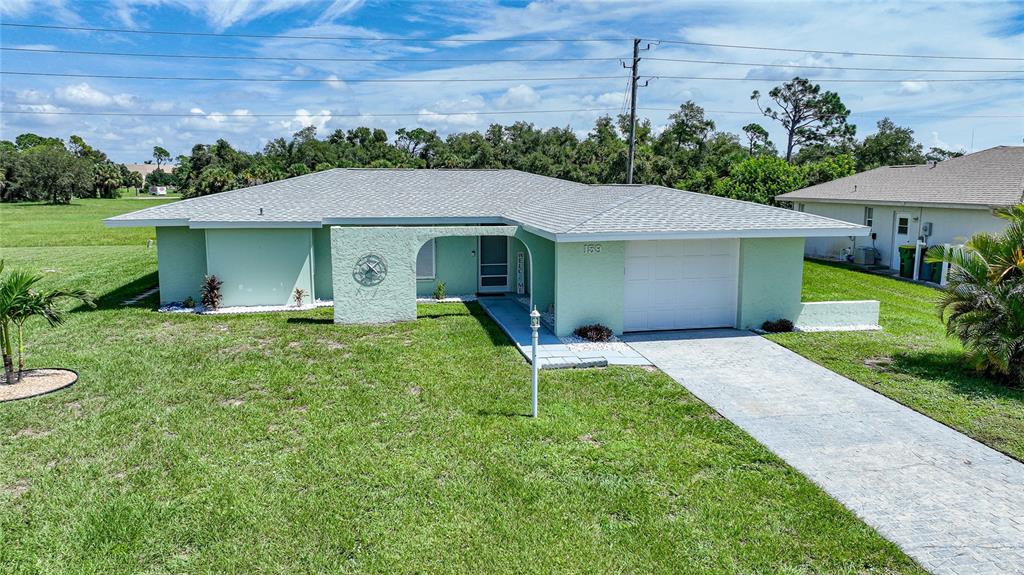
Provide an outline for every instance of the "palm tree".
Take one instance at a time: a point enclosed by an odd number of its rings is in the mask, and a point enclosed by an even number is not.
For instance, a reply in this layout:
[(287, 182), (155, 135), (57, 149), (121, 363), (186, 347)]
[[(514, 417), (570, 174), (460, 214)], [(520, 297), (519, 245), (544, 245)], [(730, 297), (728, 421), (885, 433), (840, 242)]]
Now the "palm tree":
[(948, 334), (957, 336), (977, 362), (979, 369), (1007, 382), (1024, 386), (1024, 204), (996, 212), (1010, 222), (1002, 234), (977, 234), (962, 246), (946, 249), (941, 246), (931, 248), (927, 254), (926, 261), (950, 263), (948, 281), (943, 295), (938, 302), (939, 315), (946, 320)]
[[(15, 270), (4, 276), (0, 276), (0, 347), (2, 351), (5, 378), (4, 383), (9, 384), (15, 383), (12, 340), (16, 334), (18, 347), (18, 381), (24, 368), (24, 347), (23, 328), (26, 321), (32, 317), (39, 316), (45, 319), (50, 326), (56, 326), (64, 322), (65, 314), (56, 304), (62, 298), (78, 299), (91, 307), (95, 307), (92, 296), (83, 289), (37, 291), (33, 288), (44, 277), (21, 270)], [(0, 275), (4, 268), (4, 261), (0, 259)], [(12, 333), (12, 327), (16, 329), (16, 333)]]

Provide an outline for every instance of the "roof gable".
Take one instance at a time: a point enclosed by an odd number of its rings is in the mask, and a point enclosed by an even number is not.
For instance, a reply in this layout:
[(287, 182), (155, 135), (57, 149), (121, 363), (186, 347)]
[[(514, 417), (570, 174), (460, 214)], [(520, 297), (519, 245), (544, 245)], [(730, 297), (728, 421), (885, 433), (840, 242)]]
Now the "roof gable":
[(777, 196), (781, 201), (837, 201), (859, 203), (940, 204), (985, 207), (1005, 206), (1024, 203), (1024, 147), (1000, 146), (934, 164), (882, 167)]

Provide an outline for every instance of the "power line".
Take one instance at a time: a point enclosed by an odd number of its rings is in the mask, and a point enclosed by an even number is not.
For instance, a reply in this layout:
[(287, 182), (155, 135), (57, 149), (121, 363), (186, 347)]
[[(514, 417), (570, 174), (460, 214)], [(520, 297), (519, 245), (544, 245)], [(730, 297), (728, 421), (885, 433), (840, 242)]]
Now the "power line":
[[(88, 111), (42, 111), (1, 109), (0, 114), (27, 115), (82, 116), (191, 118), (202, 119), (212, 116), (243, 119), (252, 118), (294, 118), (296, 113), (252, 113), (244, 114), (215, 112), (208, 114), (185, 113)], [(309, 113), (307, 117), (408, 117), (426, 115), (449, 116), (484, 115), (573, 113), (590, 112), (615, 112), (615, 108), (596, 108), (482, 111), (448, 112), (432, 112), (428, 111), (393, 113)], [(879, 111), (851, 112), (851, 116), (870, 116), (889, 115), (903, 117), (920, 117), (954, 119), (1009, 119), (1024, 118), (1024, 115), (986, 115), (949, 115), (929, 112), (909, 114)], [(718, 110), (706, 109), (705, 114), (742, 115), (763, 116), (757, 111)], [(637, 107), (638, 111), (660, 111), (677, 112), (680, 108), (648, 107)]]
[(880, 53), (807, 49), (784, 48), (760, 46), (710, 43), (663, 39), (651, 40), (656, 43), (688, 45), (696, 46), (771, 51), (798, 53), (815, 53), (839, 55), (902, 58), (970, 60), (1019, 61), (1024, 61), (1024, 58), (1014, 57), (953, 56), (941, 55), (920, 55), (900, 53)]
[[(1002, 78), (942, 78), (936, 79), (922, 78), (900, 79), (882, 79), (806, 78), (809, 82), (860, 83), (893, 83), (916, 82), (934, 82), (938, 83), (957, 82), (1007, 82), (1024, 81), (1024, 77), (1004, 77)], [(727, 77), (686, 76), (664, 75), (650, 75), (651, 79), (732, 81), (753, 82), (788, 82), (793, 78), (761, 78)]]
[[(507, 82), (542, 82), (623, 79), (628, 77), (623, 75), (589, 76), (520, 77), (490, 78), (343, 78), (330, 77), (326, 78), (232, 77), (197, 77), (91, 74), (16, 71), (0, 70), (0, 75), (110, 79), (174, 81), (258, 82), (289, 83), (392, 83)], [(1024, 81), (1024, 77), (999, 77), (997, 78), (937, 78), (883, 79), (807, 78), (810, 82), (835, 83), (893, 83), (916, 82), (936, 83), (991, 82), (1011, 82)], [(754, 82), (788, 82), (791, 78), (711, 77), (705, 76), (650, 75), (644, 77), (649, 79), (676, 80), (700, 80)]]
[[(622, 61), (624, 57), (562, 57), (540, 58), (396, 58), (312, 57), (256, 56), (230, 55), (118, 52), (0, 46), (0, 51), (47, 54), (68, 54), (100, 56), (154, 58), (259, 61), (357, 62), (375, 62), (480, 63), (525, 62), (547, 62)], [(643, 57), (649, 61), (764, 67), (794, 69), (811, 69), (857, 71), (914, 72), (963, 73), (1024, 73), (1023, 69), (957, 69), (923, 68), (861, 67), (818, 65), (778, 64), (716, 60), (677, 58)]]
[[(292, 34), (284, 35), (241, 33), (224, 33), (159, 30), (147, 30), (77, 26), (66, 26), (0, 22), (0, 26), (33, 29), (155, 35), (242, 38), (331, 40), (372, 42), (471, 43), (587, 43), (627, 42), (633, 39), (624, 37), (582, 38), (468, 38), (447, 37), (445, 38), (405, 37), (332, 36), (322, 35), (300, 35)], [(1024, 58), (925, 54), (885, 53), (789, 48), (747, 45), (710, 43), (667, 39), (649, 39), (655, 43), (797, 53), (811, 53), (879, 57), (933, 59), (1010, 61), (1024, 61)]]
[[(875, 111), (869, 111), (867, 112), (851, 112), (850, 116), (870, 116), (889, 115), (903, 117), (915, 117), (957, 119), (1007, 119), (1024, 118), (1024, 115), (947, 115), (935, 113), (921, 113), (907, 114), (895, 112)], [(744, 115), (763, 116), (762, 112), (756, 111), (715, 110), (707, 109), (703, 111), (707, 114)], [(642, 107), (638, 110), (645, 111), (659, 111), (678, 112), (680, 108)]]
[(909, 72), (965, 73), (1024, 73), (1023, 69), (995, 70), (972, 69), (900, 68), (858, 67), (837, 66), (774, 64), (728, 61), (693, 59), (648, 57), (644, 60), (655, 61), (692, 63), (711, 64), (737, 66), (747, 66), (781, 68), (817, 69), (830, 70), (863, 71)]
[(435, 79), (419, 78), (317, 78), (242, 77), (192, 77), (170, 76), (115, 75), (14, 71), (0, 70), (1, 75), (112, 79), (140, 80), (183, 81), (251, 82), (300, 83), (444, 83), (455, 82), (536, 82), (622, 79), (627, 77), (620, 75), (594, 76), (535, 77), (517, 78), (439, 78)]
[(367, 58), (301, 57), (265, 56), (229, 56), (221, 55), (115, 52), (57, 49), (40, 48), (0, 47), (1, 51), (35, 53), (70, 54), (86, 55), (161, 58), (228, 60), (279, 61), (342, 62), (421, 62), (456, 63), (460, 62), (475, 63), (522, 62), (563, 62), (586, 61), (620, 61), (621, 57), (592, 57), (514, 58)]
[(283, 35), (240, 33), (223, 33), (158, 30), (141, 30), (135, 29), (48, 25), (0, 22), (0, 26), (21, 28), (116, 33), (154, 35), (244, 38), (325, 40), (360, 41), (366, 42), (455, 43), (499, 43), (570, 42), (575, 43), (598, 42), (618, 42), (630, 40), (626, 38), (456, 38), (380, 37), (352, 36), (298, 35)]
[[(214, 116), (218, 118), (237, 118), (241, 119), (256, 118), (294, 118), (296, 113), (248, 113), (244, 114), (211, 112), (210, 114), (186, 113), (137, 112), (77, 111), (49, 111), (13, 110), (1, 109), (0, 114), (30, 115), (79, 116), (130, 117), (156, 117), (205, 119)], [(576, 108), (569, 109), (514, 110), (486, 111), (436, 112), (426, 110), (418, 112), (386, 113), (316, 113), (304, 114), (308, 117), (407, 117), (428, 115), (435, 116), (463, 116), (480, 115), (573, 113), (582, 112), (613, 112), (615, 108)]]

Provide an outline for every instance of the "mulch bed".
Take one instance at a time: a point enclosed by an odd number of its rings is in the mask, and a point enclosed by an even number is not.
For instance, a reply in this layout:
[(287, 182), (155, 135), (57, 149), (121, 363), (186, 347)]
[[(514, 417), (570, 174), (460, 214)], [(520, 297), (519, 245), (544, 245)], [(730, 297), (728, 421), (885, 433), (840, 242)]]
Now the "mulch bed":
[(29, 398), (56, 391), (74, 384), (78, 380), (78, 375), (75, 371), (64, 369), (44, 368), (38, 369), (25, 370), (20, 381), (16, 380), (14, 384), (7, 385), (3, 377), (2, 371), (0, 371), (0, 402)]

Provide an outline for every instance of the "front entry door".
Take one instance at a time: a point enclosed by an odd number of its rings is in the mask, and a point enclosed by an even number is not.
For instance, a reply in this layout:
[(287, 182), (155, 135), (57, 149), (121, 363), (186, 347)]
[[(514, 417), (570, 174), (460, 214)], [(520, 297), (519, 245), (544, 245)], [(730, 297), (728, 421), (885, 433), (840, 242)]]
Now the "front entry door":
[(911, 244), (910, 227), (912, 215), (908, 213), (902, 213), (896, 212), (894, 216), (893, 238), (891, 260), (890, 267), (894, 269), (900, 269), (900, 263), (899, 246)]
[(478, 288), (480, 292), (503, 292), (508, 291), (509, 277), (508, 240), (507, 236), (479, 236), (479, 283)]

